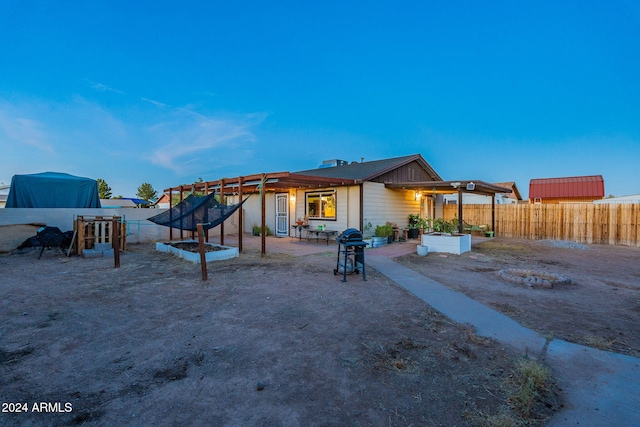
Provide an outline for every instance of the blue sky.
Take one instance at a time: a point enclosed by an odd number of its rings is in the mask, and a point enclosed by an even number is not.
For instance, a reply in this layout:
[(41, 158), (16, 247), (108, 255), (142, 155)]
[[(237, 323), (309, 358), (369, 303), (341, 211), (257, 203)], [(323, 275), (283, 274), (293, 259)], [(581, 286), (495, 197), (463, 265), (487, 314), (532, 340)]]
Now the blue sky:
[(134, 197), (139, 185), (147, 181), (157, 190), (192, 182), (264, 172), (293, 171), (317, 167), (324, 159), (371, 160), (420, 153), (445, 180), (476, 179), (492, 182), (515, 181), (526, 198), (530, 178), (603, 174), (606, 194), (622, 195), (640, 193), (640, 8), (638, 1), (406, 1), (402, 2), (198, 1), (5, 1), (0, 2), (0, 181), (9, 185), (12, 175), (53, 171), (106, 180), (115, 195)]

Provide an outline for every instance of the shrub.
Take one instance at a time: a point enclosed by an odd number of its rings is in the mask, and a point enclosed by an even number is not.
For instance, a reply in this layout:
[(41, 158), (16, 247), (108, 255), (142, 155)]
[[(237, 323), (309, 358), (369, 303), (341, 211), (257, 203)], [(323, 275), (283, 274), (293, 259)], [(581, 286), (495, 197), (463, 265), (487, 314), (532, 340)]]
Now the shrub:
[(376, 226), (375, 233), (376, 236), (381, 237), (385, 237), (387, 238), (393, 235), (393, 227), (390, 225), (378, 225), (380, 226)]

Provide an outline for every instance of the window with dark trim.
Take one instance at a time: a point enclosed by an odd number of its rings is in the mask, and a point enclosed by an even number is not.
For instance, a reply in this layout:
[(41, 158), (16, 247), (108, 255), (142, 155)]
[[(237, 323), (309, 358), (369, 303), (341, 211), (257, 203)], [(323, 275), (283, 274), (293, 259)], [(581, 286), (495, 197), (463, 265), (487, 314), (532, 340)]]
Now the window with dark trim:
[(330, 191), (312, 192), (305, 193), (306, 200), (305, 201), (306, 216), (310, 219), (319, 219), (336, 220), (336, 193), (335, 189)]

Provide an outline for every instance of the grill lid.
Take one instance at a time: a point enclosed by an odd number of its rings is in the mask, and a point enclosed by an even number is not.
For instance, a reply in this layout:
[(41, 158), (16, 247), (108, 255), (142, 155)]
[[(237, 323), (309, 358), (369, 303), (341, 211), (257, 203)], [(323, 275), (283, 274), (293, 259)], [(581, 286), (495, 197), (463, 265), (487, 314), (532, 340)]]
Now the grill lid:
[(340, 242), (359, 242), (363, 240), (363, 238), (362, 233), (358, 230), (354, 228), (350, 228), (345, 230), (336, 238)]
[(47, 226), (38, 230), (37, 235), (37, 239), (43, 247), (56, 247), (61, 246), (64, 240), (64, 235), (58, 227)]

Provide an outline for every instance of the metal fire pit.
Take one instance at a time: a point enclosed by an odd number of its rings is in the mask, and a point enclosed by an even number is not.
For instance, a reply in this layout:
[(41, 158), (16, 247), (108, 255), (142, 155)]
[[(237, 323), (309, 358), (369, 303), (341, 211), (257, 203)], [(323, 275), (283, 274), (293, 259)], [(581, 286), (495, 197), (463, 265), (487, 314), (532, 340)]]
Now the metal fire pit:
[(39, 229), (36, 237), (42, 247), (38, 258), (39, 260), (43, 252), (46, 247), (61, 247), (65, 237), (59, 228), (55, 227), (46, 226), (46, 227)]
[(358, 229), (351, 228), (342, 232), (336, 239), (338, 246), (337, 264), (334, 270), (334, 276), (341, 272), (343, 276), (342, 282), (346, 282), (346, 274), (358, 274), (362, 270), (363, 281), (366, 281), (366, 277), (364, 253), (364, 248), (368, 245), (363, 240), (362, 234)]

